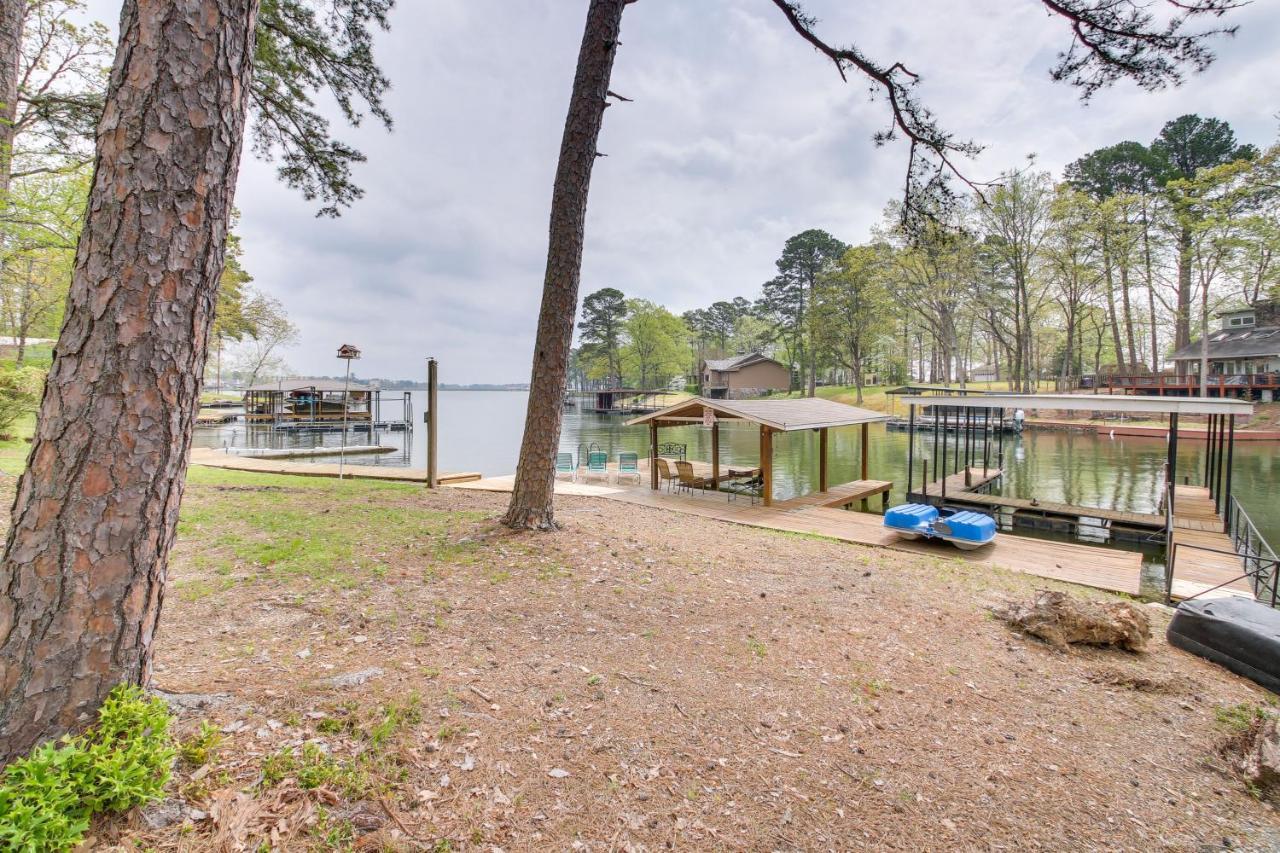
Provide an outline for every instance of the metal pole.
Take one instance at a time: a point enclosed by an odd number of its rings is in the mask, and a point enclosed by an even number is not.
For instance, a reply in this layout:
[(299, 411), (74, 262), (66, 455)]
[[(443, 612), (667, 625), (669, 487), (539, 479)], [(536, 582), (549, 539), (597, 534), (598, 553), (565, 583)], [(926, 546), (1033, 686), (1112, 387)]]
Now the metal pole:
[(347, 427), (349, 402), (349, 389), (350, 359), (346, 359), (346, 372), (344, 380), (343, 405), (342, 431), (340, 453), (339, 470), (338, 479), (343, 479)]
[(990, 448), (989, 443), (991, 409), (988, 407), (984, 409), (983, 428), (983, 472), (984, 480), (987, 476), (989, 463), (989, 452)]
[(1217, 442), (1217, 457), (1215, 463), (1215, 478), (1214, 489), (1215, 511), (1221, 515), (1222, 509), (1223, 458), (1226, 440), (1226, 418), (1218, 415), (1219, 436)]
[(949, 417), (946, 411), (946, 407), (942, 407), (943, 411), (942, 418), (942, 473), (940, 489), (941, 497), (945, 502), (946, 494), (946, 480), (949, 475), (947, 460), (948, 455), (947, 450), (947, 437), (946, 432), (949, 421)]
[(1001, 406), (998, 424), (998, 468), (1003, 476), (1004, 463), (1003, 448), (1004, 425), (1005, 409)]
[(937, 406), (930, 406), (932, 413), (932, 424), (934, 436), (933, 449), (933, 453), (931, 459), (929, 460), (933, 479), (937, 478), (939, 454), (939, 443), (940, 423), (939, 410)]
[(1224, 510), (1224, 533), (1230, 528), (1230, 523), (1233, 510), (1231, 502), (1235, 421), (1236, 415), (1232, 414), (1228, 416), (1226, 476)]
[(438, 487), (437, 455), (438, 451), (437, 431), (438, 421), (437, 390), (438, 386), (437, 363), (434, 358), (428, 358), (427, 406), (427, 422), (428, 426), (427, 443), (427, 487), (433, 489)]
[(908, 450), (908, 471), (906, 489), (906, 499), (909, 503), (913, 482), (914, 449), (915, 429), (915, 421), (916, 407), (914, 403), (909, 405)]
[(1206, 433), (1205, 438), (1206, 442), (1205, 449), (1204, 474), (1203, 481), (1206, 486), (1210, 486), (1212, 479), (1212, 445), (1214, 426), (1214, 414), (1207, 415)]

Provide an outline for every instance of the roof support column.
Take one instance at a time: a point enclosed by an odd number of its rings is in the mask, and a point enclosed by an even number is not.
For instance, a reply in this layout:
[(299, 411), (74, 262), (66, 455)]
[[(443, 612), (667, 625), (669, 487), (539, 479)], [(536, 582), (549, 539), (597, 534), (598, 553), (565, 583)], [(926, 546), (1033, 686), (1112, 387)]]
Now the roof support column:
[(658, 426), (657, 421), (650, 420), (649, 425), (650, 449), (650, 481), (651, 489), (655, 491), (659, 489), (658, 455)]
[(1233, 509), (1231, 502), (1232, 476), (1235, 423), (1235, 415), (1228, 415), (1227, 441), (1226, 479), (1223, 506), (1224, 532), (1230, 532)]
[(718, 488), (720, 484), (720, 462), (719, 419), (712, 422), (711, 431), (711, 452), (712, 478), (714, 486)]
[(819, 430), (819, 492), (825, 492), (828, 490), (828, 429), (824, 427)]
[(760, 430), (760, 463), (762, 479), (762, 488), (761, 493), (763, 506), (772, 506), (773, 480), (773, 448), (772, 431), (769, 427), (761, 425)]
[(861, 426), (860, 442), (861, 446), (861, 480), (868, 480), (869, 464), (869, 423), (863, 422)]
[(915, 404), (909, 404), (908, 431), (907, 468), (907, 473), (906, 498), (909, 502), (912, 490), (913, 480), (914, 451), (915, 433), (915, 424), (916, 408)]

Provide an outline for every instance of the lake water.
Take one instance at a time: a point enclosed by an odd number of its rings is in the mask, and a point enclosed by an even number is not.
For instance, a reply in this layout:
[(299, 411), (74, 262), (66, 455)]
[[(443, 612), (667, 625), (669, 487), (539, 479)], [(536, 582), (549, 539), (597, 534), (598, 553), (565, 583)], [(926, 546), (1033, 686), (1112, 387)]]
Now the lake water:
[[(1001, 494), (1140, 512), (1155, 512), (1166, 444), (1163, 438), (1099, 436), (1092, 432), (1026, 431), (1022, 436), (1005, 436), (1005, 479), (999, 487)], [(477, 471), (489, 476), (515, 472), (528, 392), (486, 391), (442, 391), (439, 395), (439, 471)], [(1273, 442), (1236, 442), (1233, 491), (1271, 544), (1280, 546), (1280, 444)], [(594, 443), (613, 459), (624, 449), (647, 455), (647, 427), (624, 427), (625, 417), (603, 415), (567, 408), (559, 449), (577, 454)], [(815, 432), (781, 434), (775, 440), (776, 496), (780, 499), (817, 488), (818, 444)], [(308, 447), (341, 443), (338, 433), (280, 435), (269, 428), (238, 425), (197, 429), (197, 446)], [(872, 424), (869, 476), (895, 482), (892, 500), (900, 503), (905, 484), (907, 434)], [(360, 464), (425, 466), (426, 429), (421, 425), (426, 394), (412, 392), (413, 413), (417, 424), (411, 433), (375, 432), (372, 443), (398, 447), (397, 453), (354, 458)], [(858, 428), (830, 431), (830, 482), (837, 483), (858, 478)], [(725, 423), (721, 425), (722, 464), (753, 465), (758, 463), (758, 429)], [(710, 460), (710, 430), (694, 425), (661, 430), (660, 440), (687, 444), (690, 459)], [(1195, 482), (1203, 467), (1203, 442), (1182, 440), (1179, 445), (1179, 472)], [(400, 404), (385, 396), (382, 417), (399, 418)], [(364, 432), (348, 436), (348, 443), (370, 443)], [(918, 437), (916, 468), (926, 438)]]

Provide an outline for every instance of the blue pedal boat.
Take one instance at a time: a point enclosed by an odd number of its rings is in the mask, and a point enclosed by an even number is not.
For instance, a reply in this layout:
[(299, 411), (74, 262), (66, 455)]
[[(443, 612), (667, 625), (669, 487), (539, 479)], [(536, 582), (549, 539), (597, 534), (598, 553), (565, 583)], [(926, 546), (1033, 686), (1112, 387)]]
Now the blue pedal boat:
[(940, 539), (951, 543), (962, 550), (973, 550), (993, 542), (996, 535), (995, 520), (984, 514), (966, 510), (941, 512), (935, 507), (923, 504), (905, 504), (888, 509), (884, 516), (883, 526), (908, 539)]

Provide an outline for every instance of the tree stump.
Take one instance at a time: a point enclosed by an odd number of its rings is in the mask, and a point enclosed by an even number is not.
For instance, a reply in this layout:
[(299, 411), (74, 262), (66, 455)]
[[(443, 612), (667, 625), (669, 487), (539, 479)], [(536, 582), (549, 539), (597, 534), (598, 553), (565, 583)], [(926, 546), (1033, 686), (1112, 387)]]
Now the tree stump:
[(1074, 598), (1066, 593), (1054, 591), (1038, 591), (1033, 603), (1009, 602), (1004, 607), (992, 609), (995, 615), (1022, 632), (1038, 637), (1061, 651), (1066, 651), (1073, 644), (1117, 647), (1128, 651), (1143, 652), (1151, 635), (1150, 623), (1146, 614), (1136, 605), (1126, 602), (1103, 603)]

